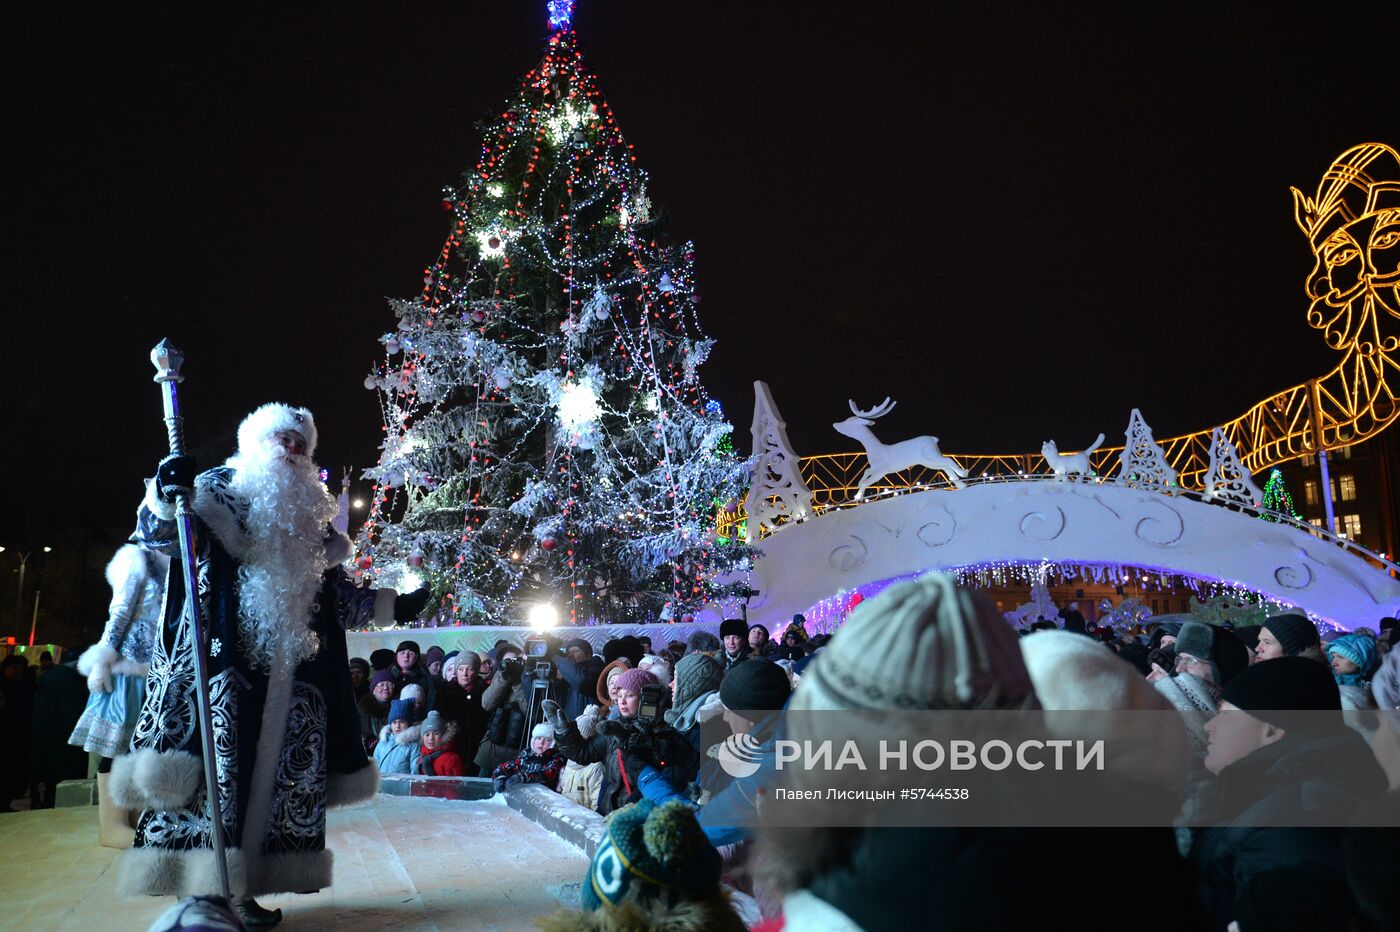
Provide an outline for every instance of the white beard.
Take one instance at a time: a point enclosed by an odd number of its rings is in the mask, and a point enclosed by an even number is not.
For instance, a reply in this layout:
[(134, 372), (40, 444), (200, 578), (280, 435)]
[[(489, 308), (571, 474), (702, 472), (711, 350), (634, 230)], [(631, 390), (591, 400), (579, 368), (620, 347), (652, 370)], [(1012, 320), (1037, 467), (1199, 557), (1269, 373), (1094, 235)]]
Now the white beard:
[(240, 569), (240, 610), (239, 625), (241, 648), (253, 667), (290, 674), (300, 662), (316, 655), (320, 640), (311, 628), (326, 562), (324, 539), (338, 506), (318, 478), (318, 469), (307, 456), (285, 457), (280, 453), (255, 459), (241, 452), (227, 463), (236, 470), (229, 489), (249, 503), (247, 526), (248, 547)]

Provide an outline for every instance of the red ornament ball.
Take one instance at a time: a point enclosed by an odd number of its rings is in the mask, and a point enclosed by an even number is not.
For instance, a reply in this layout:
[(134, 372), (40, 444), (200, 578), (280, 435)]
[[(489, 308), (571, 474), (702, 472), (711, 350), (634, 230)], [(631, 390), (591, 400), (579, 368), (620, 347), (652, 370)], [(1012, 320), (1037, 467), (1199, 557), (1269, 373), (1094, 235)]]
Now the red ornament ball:
[(410, 566), (417, 568), (423, 566), (424, 558), (423, 554), (415, 552), (410, 554), (407, 561)]
[(356, 565), (362, 570), (368, 570), (372, 565), (372, 557), (365, 555), (360, 557), (356, 561)]
[(848, 602), (847, 609), (852, 610), (863, 602), (865, 597), (859, 592), (855, 592), (850, 598)]
[(694, 618), (693, 614), (688, 613), (681, 616), (681, 623), (689, 624), (693, 622)]
[(540, 541), (540, 547), (547, 552), (554, 550), (558, 542), (556, 538), (552, 537), (547, 537)]
[(443, 199), (441, 202), (442, 209), (446, 212), (450, 212), (454, 209), (454, 205), (452, 201), (448, 199)]
[(484, 321), (486, 316), (485, 313), (479, 310), (473, 310), (470, 315), (473, 322), (480, 323)]
[(495, 250), (499, 249), (501, 246), (501, 241), (498, 236), (492, 235), (487, 238), (487, 245), (490, 249)]

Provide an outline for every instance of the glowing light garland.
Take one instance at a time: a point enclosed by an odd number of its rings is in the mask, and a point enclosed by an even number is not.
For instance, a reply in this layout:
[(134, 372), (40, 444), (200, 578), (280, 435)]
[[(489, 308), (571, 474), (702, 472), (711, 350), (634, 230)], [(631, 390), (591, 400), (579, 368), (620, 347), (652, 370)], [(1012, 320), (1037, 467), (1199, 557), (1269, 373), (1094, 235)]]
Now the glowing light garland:
[(385, 435), (379, 464), (366, 473), (377, 485), (359, 541), (362, 575), (373, 578), (408, 553), (419, 554), (440, 598), (439, 620), (496, 621), (522, 613), (518, 606), (565, 596), (570, 620), (650, 620), (664, 611), (679, 619), (723, 590), (714, 578), (746, 551), (731, 544), (719, 552), (704, 530), (712, 521), (714, 500), (736, 497), (744, 480), (742, 465), (726, 442), (731, 432), (696, 377), (712, 346), (699, 328), (692, 245), (669, 246), (649, 225), (646, 178), (581, 56), (569, 26), (570, 4), (551, 8), (552, 35), (543, 58), (484, 134), (481, 160), (441, 201), (452, 219), (444, 247), (423, 274), (423, 290), (416, 301), (392, 301), (397, 329), (384, 337), (385, 361), (365, 381), (379, 395)]

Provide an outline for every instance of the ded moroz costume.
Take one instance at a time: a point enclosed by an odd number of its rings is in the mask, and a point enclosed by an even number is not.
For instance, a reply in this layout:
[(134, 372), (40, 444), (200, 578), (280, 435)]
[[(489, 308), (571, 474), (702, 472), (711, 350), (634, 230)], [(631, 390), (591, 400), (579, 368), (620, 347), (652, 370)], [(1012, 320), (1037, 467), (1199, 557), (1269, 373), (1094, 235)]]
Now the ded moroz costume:
[[(315, 424), (307, 410), (269, 403), (250, 414), (238, 429), (238, 452), (222, 466), (194, 476), (188, 457), (167, 457), (139, 510), (136, 540), (149, 551), (179, 559), (171, 489), (194, 486), (199, 594), (209, 640), (207, 660), (214, 746), (232, 893), (237, 901), (265, 893), (315, 891), (331, 883), (332, 856), (325, 846), (326, 809), (367, 799), (377, 791), (378, 774), (364, 753), (348, 670), (344, 623), (364, 615), (373, 590), (358, 590), (333, 569), (351, 553), (349, 540), (330, 526), (337, 505), (317, 476)], [(111, 787), (117, 803), (142, 810), (133, 847), (122, 855), (117, 888), (124, 894), (206, 895), (218, 891), (202, 768), (191, 627), (184, 611), (184, 576), (178, 571), (167, 574), (163, 612), (151, 651), (148, 689), (129, 752), (113, 765)]]

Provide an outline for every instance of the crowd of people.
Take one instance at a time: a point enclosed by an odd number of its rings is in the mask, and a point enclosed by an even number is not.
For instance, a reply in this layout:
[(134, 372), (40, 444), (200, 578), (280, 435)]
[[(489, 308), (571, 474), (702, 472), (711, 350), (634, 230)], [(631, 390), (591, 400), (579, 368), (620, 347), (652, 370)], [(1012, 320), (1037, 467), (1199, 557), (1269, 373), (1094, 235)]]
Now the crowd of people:
[[(385, 773), (486, 775), (498, 789), (537, 782), (609, 817), (607, 837), (584, 885), (586, 912), (555, 916), (550, 927), (741, 928), (719, 881), (757, 896), (768, 928), (901, 929), (938, 918), (954, 927), (1017, 928), (1060, 909), (1075, 909), (1086, 928), (1121, 910), (1138, 910), (1132, 927), (1236, 930), (1396, 928), (1400, 914), (1394, 878), (1400, 857), (1400, 654), (1395, 619), (1383, 619), (1377, 629), (1322, 633), (1303, 615), (1280, 613), (1253, 627), (1170, 621), (1121, 631), (1088, 623), (1074, 607), (1018, 631), (976, 594), (936, 576), (893, 588), (860, 606), (836, 635), (810, 636), (800, 615), (775, 638), (765, 627), (730, 619), (716, 636), (703, 632), (659, 648), (631, 634), (607, 641), (598, 657), (587, 642), (546, 640), (542, 651), (503, 641), (487, 654), (424, 652), (412, 640), (350, 665), (364, 720), (363, 738)], [(874, 696), (899, 709), (1179, 710), (1180, 735), (1144, 734), (1142, 782), (1104, 790), (1108, 801), (1167, 794), (1176, 827), (1114, 829), (759, 828), (759, 813), (774, 779), (773, 748), (779, 735), (798, 738), (787, 710), (869, 709)], [(751, 776), (731, 779), (718, 764), (716, 734), (748, 734), (763, 765)], [(1056, 870), (1057, 859), (1088, 859), (1105, 873), (1091, 895)], [(995, 887), (1010, 869), (1025, 897), (998, 897)], [(1191, 758), (1185, 770), (1166, 762), (1176, 741)], [(644, 844), (660, 824), (677, 845)], [(1336, 713), (1316, 719), (1290, 715), (1300, 710)], [(701, 731), (721, 719), (726, 729)]]

